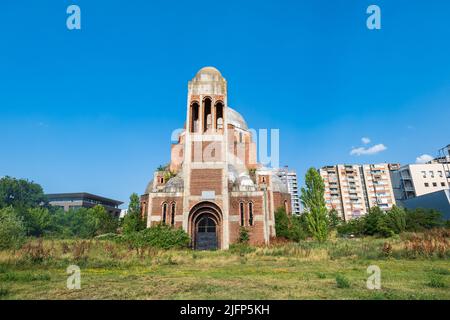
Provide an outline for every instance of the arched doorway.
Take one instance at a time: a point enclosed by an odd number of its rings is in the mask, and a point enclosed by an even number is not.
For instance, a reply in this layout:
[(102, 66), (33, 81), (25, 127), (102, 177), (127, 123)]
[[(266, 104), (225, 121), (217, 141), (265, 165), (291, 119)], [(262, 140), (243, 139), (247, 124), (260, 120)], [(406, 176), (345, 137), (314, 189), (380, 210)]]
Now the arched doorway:
[(195, 250), (215, 250), (218, 248), (217, 235), (217, 225), (215, 220), (208, 214), (202, 214), (199, 218), (195, 226), (196, 230), (195, 239)]
[(221, 209), (215, 204), (211, 202), (201, 202), (194, 206), (190, 211), (189, 226), (193, 248), (197, 250), (213, 250), (221, 248), (222, 234), (221, 236), (222, 224)]

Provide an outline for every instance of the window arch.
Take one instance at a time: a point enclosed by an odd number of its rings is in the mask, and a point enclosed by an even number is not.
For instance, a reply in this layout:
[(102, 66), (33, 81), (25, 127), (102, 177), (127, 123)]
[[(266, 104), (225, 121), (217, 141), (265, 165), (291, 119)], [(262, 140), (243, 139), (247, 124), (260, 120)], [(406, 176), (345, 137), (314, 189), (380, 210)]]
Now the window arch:
[(254, 219), (253, 214), (253, 203), (251, 202), (249, 202), (248, 206), (248, 210), (249, 216), (248, 218), (249, 226), (253, 226)]
[(240, 202), (240, 225), (243, 226), (245, 225), (245, 218), (244, 214), (245, 216), (244, 209), (244, 203), (242, 202)]
[(163, 203), (162, 210), (162, 223), (165, 224), (166, 224), (167, 214), (167, 203)]
[(211, 98), (207, 97), (203, 100), (203, 132), (205, 132), (210, 129), (212, 128), (212, 122), (213, 124), (212, 117), (212, 107), (211, 109), (212, 103)]
[(195, 101), (191, 105), (191, 118), (190, 131), (193, 132), (198, 132), (199, 130), (199, 103)]
[(174, 226), (175, 224), (175, 211), (176, 205), (174, 201), (171, 205), (171, 225)]
[(215, 105), (215, 128), (218, 129), (223, 129), (223, 125), (224, 121), (223, 116), (223, 103), (220, 101), (218, 101)]

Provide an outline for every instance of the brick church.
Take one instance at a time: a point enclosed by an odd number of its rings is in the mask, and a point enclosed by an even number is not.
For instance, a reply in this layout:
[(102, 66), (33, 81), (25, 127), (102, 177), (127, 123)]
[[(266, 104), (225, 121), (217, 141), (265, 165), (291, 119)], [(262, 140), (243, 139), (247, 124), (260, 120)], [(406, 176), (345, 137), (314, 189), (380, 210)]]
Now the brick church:
[(192, 238), (192, 247), (196, 249), (227, 249), (229, 245), (238, 241), (241, 227), (245, 227), (249, 232), (251, 244), (267, 244), (275, 236), (274, 213), (277, 208), (284, 207), (289, 214), (291, 210), (291, 202), (287, 187), (271, 170), (257, 163), (256, 146), (244, 118), (227, 104), (227, 82), (218, 70), (212, 67), (206, 67), (201, 69), (189, 83), (186, 110), (186, 122), (183, 130), (178, 136), (178, 142), (173, 144), (171, 150), (171, 162), (164, 168), (159, 168), (154, 174), (141, 198), (141, 205), (143, 213), (147, 218), (148, 227), (155, 224), (164, 223), (183, 228)]

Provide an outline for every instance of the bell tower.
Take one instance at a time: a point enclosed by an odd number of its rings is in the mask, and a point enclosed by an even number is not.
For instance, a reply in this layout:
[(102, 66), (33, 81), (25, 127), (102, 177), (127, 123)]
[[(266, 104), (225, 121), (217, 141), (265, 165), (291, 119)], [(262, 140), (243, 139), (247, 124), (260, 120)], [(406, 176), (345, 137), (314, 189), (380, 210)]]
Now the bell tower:
[(184, 187), (183, 211), (185, 216), (183, 228), (192, 232), (189, 217), (192, 208), (204, 202), (212, 203), (220, 209), (221, 213), (219, 229), (221, 233), (219, 247), (223, 249), (228, 248), (229, 243), (228, 228), (228, 208), (229, 204), (228, 193), (227, 138), (227, 82), (215, 67), (203, 67), (188, 84), (186, 128), (184, 151), (183, 171), (185, 176)]

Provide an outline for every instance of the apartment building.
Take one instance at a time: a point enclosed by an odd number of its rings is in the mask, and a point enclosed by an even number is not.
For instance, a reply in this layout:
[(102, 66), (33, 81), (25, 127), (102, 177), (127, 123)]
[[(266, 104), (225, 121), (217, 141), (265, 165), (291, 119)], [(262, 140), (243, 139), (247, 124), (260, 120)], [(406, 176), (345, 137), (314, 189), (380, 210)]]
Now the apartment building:
[(395, 197), (398, 200), (405, 200), (436, 192), (442, 190), (449, 189), (450, 183), (450, 166), (448, 162), (434, 160), (429, 163), (423, 164), (411, 164), (403, 166), (397, 170), (391, 172), (391, 176)]
[(291, 203), (292, 213), (297, 215), (301, 214), (301, 203), (299, 195), (298, 183), (297, 174), (294, 170), (291, 170), (286, 166), (282, 168), (280, 168), (276, 171), (276, 175), (286, 184), (289, 192), (291, 196)]
[(389, 210), (395, 203), (395, 199), (392, 187), (390, 175), (390, 164), (382, 164), (354, 165), (342, 165), (326, 166), (318, 170), (324, 181), (325, 187), (325, 199), (328, 210), (334, 209), (346, 220), (359, 217), (366, 214), (371, 207), (377, 206), (384, 210)]

